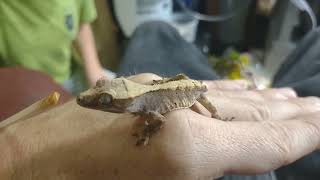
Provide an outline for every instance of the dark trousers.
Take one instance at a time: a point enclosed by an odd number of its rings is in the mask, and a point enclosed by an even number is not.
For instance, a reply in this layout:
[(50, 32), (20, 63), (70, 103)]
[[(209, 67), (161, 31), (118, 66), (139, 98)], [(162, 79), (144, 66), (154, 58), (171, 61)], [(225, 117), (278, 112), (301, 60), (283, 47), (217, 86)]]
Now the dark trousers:
[[(179, 73), (183, 73), (194, 79), (209, 80), (219, 79), (219, 77), (212, 69), (208, 62), (207, 58), (192, 44), (186, 42), (178, 33), (174, 28), (162, 22), (150, 22), (139, 26), (136, 30), (128, 45), (121, 64), (118, 74), (126, 76), (140, 73), (149, 72), (164, 76), (172, 76)], [(274, 79), (274, 87), (291, 87), (295, 89), (300, 96), (320, 96), (320, 29), (310, 33), (291, 54), (283, 64)], [(313, 179), (320, 179), (320, 155), (318, 151), (286, 167), (279, 169), (276, 173), (280, 180)], [(275, 179), (272, 173), (256, 176), (225, 176), (224, 179), (253, 180), (266, 180)]]

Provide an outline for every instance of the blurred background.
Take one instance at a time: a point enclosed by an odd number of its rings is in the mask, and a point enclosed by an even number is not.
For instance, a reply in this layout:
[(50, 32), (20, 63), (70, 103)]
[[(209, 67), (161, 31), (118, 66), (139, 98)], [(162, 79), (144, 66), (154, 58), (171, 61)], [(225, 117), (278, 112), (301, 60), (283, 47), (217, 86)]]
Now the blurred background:
[(128, 2), (123, 0), (96, 0), (99, 16), (97, 21), (93, 25), (97, 41), (99, 55), (104, 66), (116, 72), (122, 52), (125, 50), (127, 40), (132, 34), (135, 28), (141, 23), (152, 20), (161, 20), (169, 23), (176, 28), (187, 41), (195, 44), (209, 59), (210, 63), (215, 70), (219, 72), (222, 76), (233, 79), (241, 78), (240, 68), (238, 62), (242, 63), (243, 67), (247, 68), (256, 75), (256, 78), (262, 86), (268, 86), (273, 76), (277, 71), (279, 67), (291, 51), (295, 48), (297, 43), (313, 28), (318, 21), (314, 22), (313, 18), (319, 19), (319, 7), (320, 2), (316, 0), (301, 1), (279, 0), (243, 0), (239, 1), (235, 0), (137, 0)]
[[(304, 36), (310, 31), (316, 27), (319, 14), (320, 1), (314, 0), (190, 0), (134, 0), (130, 1), (120, 0), (89, 0), (91, 4), (53, 3), (46, 5), (38, 0), (28, 0), (23, 3), (16, 1), (0, 2), (0, 17), (1, 22), (0, 29), (0, 67), (22, 67), (42, 72), (50, 76), (72, 94), (76, 94), (86, 89), (94, 84), (95, 80), (104, 75), (111, 79), (117, 75), (118, 68), (129, 41), (135, 30), (139, 25), (149, 21), (165, 21), (174, 27), (186, 41), (195, 45), (208, 59), (212, 69), (223, 78), (236, 79), (242, 78), (253, 79), (257, 85), (262, 88), (270, 86), (272, 78), (281, 64)], [(57, 25), (56, 19), (61, 17), (55, 15), (61, 12), (65, 14), (62, 21), (70, 32), (52, 33), (62, 31)], [(47, 41), (43, 40), (36, 45), (37, 41), (52, 36), (52, 38), (58, 37), (63, 43), (59, 43), (51, 39)], [(84, 26), (90, 24), (93, 32), (87, 30)], [(46, 60), (39, 60), (44, 56), (51, 56)], [(64, 53), (63, 60), (56, 60)], [(21, 47), (25, 44), (30, 48)], [(52, 28), (51, 33), (47, 28)], [(57, 46), (63, 47), (58, 50)], [(49, 7), (54, 7), (48, 11)], [(93, 43), (90, 38), (94, 38)]]
[[(233, 79), (248, 79), (258, 88), (263, 88), (271, 86), (273, 77), (283, 62), (307, 33), (316, 28), (319, 14), (320, 1), (314, 0), (184, 0), (104, 0), (70, 1), (56, 0), (49, 3), (39, 0), (29, 0), (23, 1), (14, 0), (10, 1), (0, 1), (0, 81), (4, 84), (11, 84), (11, 86), (1, 85), (2, 94), (1, 101), (8, 97), (7, 92), (14, 98), (18, 94), (22, 97), (31, 97), (26, 102), (17, 107), (22, 108), (51, 91), (52, 86), (38, 95), (26, 96), (25, 90), (36, 75), (51, 79), (52, 82), (71, 96), (79, 93), (94, 85), (96, 80), (105, 75), (109, 79), (116, 77), (129, 43), (137, 27), (144, 23), (152, 21), (164, 21), (176, 29), (185, 41), (195, 46), (205, 58), (212, 70), (222, 78)], [(29, 91), (36, 91), (47, 84), (40, 81)], [(4, 106), (4, 108), (13, 108), (15, 106)], [(19, 90), (15, 95), (13, 89)], [(195, 64), (200, 63), (194, 59)]]

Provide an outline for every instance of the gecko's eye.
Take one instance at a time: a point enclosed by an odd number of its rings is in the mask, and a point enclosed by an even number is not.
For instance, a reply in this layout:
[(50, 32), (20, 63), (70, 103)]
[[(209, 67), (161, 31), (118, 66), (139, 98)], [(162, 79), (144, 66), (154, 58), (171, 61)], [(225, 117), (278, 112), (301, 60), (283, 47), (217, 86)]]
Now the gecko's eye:
[(105, 93), (101, 95), (99, 99), (99, 103), (103, 105), (109, 105), (112, 101), (112, 96), (108, 94)]

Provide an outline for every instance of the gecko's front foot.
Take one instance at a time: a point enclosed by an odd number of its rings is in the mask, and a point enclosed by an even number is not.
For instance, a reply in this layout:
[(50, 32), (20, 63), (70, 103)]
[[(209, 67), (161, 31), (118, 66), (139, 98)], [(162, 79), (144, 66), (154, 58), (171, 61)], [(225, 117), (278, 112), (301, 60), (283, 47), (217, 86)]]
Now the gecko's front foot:
[(144, 145), (148, 145), (149, 141), (149, 139), (163, 127), (164, 121), (164, 116), (156, 112), (147, 112), (149, 113), (144, 113), (141, 115), (144, 120), (144, 124), (140, 124), (139, 127), (138, 126), (133, 134), (133, 135), (138, 138), (137, 142), (136, 143), (137, 146)]

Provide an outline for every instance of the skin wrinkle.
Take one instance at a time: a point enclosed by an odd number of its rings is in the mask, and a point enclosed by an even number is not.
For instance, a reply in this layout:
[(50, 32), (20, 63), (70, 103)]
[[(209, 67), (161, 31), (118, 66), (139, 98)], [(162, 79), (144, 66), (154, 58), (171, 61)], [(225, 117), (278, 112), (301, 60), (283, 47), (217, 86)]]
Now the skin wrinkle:
[[(238, 91), (231, 90), (225, 91), (227, 90), (213, 90), (215, 91), (210, 90), (208, 93), (209, 95), (214, 96), (219, 96), (225, 98), (236, 98), (242, 100), (247, 100), (249, 99), (257, 101), (264, 101), (271, 98), (272, 99), (280, 99), (273, 96), (276, 94), (280, 94), (273, 91), (275, 90), (271, 90), (267, 89), (268, 90), (254, 90), (250, 91), (242, 90), (236, 90)], [(283, 99), (282, 97), (281, 99)]]
[[(241, 97), (237, 97), (240, 99), (246, 100), (250, 99), (254, 99), (256, 101), (264, 101), (266, 98), (261, 94), (257, 92), (259, 91), (254, 90), (252, 91), (243, 91), (239, 93), (241, 93)], [(262, 90), (261, 92), (263, 92)]]
[(263, 103), (251, 102), (253, 107), (256, 111), (256, 113), (253, 113), (257, 116), (255, 117), (260, 117), (258, 118), (262, 121), (264, 121), (262, 120), (267, 121), (273, 118), (271, 110), (266, 106), (267, 105)]
[[(306, 129), (305, 131), (306, 126), (300, 123), (305, 123), (302, 121), (298, 121), (292, 120), (294, 121), (284, 122), (265, 122), (265, 124), (270, 125), (272, 125), (271, 131), (274, 135), (269, 137), (274, 138), (269, 141), (273, 142), (277, 142), (276, 146), (272, 146), (270, 147), (275, 147), (275, 150), (278, 150), (280, 158), (278, 159), (281, 160), (278, 164), (288, 164), (295, 160), (294, 159), (293, 157), (299, 157), (304, 153), (309, 151), (310, 153), (310, 150), (306, 149), (302, 149), (299, 147), (307, 147), (312, 149), (315, 147), (305, 146), (301, 146), (300, 138), (304, 143), (308, 139), (305, 139)], [(311, 138), (310, 136), (310, 139), (320, 139), (317, 137)], [(311, 136), (315, 134), (309, 132)], [(304, 132), (302, 134), (298, 133), (300, 132)], [(301, 137), (305, 137), (302, 140)], [(318, 142), (316, 142), (312, 144), (316, 144)], [(297, 129), (299, 130), (301, 131), (297, 131)]]
[[(154, 147), (151, 149), (166, 149), (165, 151), (173, 152), (177, 152), (175, 154), (171, 154), (173, 159), (170, 160), (176, 162), (177, 165), (175, 169), (171, 169), (166, 170), (166, 175), (167, 173), (169, 178), (166, 179), (171, 179), (173, 178), (168, 175), (173, 174), (181, 174), (178, 176), (188, 177), (192, 176), (190, 175), (191, 171), (187, 171), (183, 170), (184, 169), (179, 166), (193, 167), (192, 163), (196, 161), (191, 158), (194, 158), (193, 152), (192, 150), (194, 149), (192, 145), (194, 143), (190, 143), (191, 137), (191, 133), (190, 133), (187, 122), (185, 122), (185, 119), (178, 119), (178, 121), (183, 121), (183, 123), (177, 123), (176, 112), (171, 112), (166, 115), (169, 124), (167, 125), (159, 131), (153, 139), (152, 143), (151, 144), (155, 143), (154, 145), (159, 146), (156, 142), (160, 139), (166, 139), (170, 138), (170, 144), (167, 140), (160, 143), (163, 144), (159, 147)], [(185, 141), (180, 141), (180, 145), (178, 146), (172, 146), (171, 144), (173, 140), (174, 142), (176, 138), (183, 140), (187, 140)], [(170, 137), (167, 137), (167, 135), (166, 131), (170, 131)], [(181, 147), (185, 147), (189, 145), (192, 147), (188, 148), (180, 149)], [(177, 129), (179, 130), (177, 131), (173, 130), (172, 128)], [(150, 147), (148, 146), (143, 148), (143, 149), (148, 148)], [(190, 118), (187, 115), (186, 118)], [(182, 135), (185, 138), (181, 138)], [(149, 161), (153, 161), (155, 160), (151, 160)], [(153, 174), (154, 176), (154, 172), (152, 172)], [(174, 148), (175, 150), (171, 149)], [(182, 132), (180, 131), (183, 130)], [(187, 162), (185, 161), (188, 160)], [(156, 169), (158, 168), (153, 168)], [(185, 174), (187, 173), (188, 175)]]
[[(195, 142), (190, 145), (196, 145), (191, 148), (192, 149), (193, 149), (192, 153), (193, 155), (192, 156), (194, 160), (190, 161), (197, 164), (192, 167), (197, 167), (195, 171), (191, 169), (190, 171), (198, 172), (199, 174), (199, 169), (200, 169), (205, 172), (204, 168), (208, 168), (207, 164), (211, 164), (208, 161), (208, 156), (201, 156), (201, 154), (208, 154), (208, 152), (205, 153), (200, 151), (208, 149), (210, 148), (203, 148), (203, 140), (207, 137), (213, 137), (209, 135), (198, 137), (199, 132), (207, 131), (207, 130), (211, 128), (202, 128), (208, 126), (196, 126), (199, 124), (194, 122), (195, 121), (199, 121), (199, 119), (196, 118), (190, 119), (191, 117), (198, 116), (198, 114), (188, 110), (184, 110), (189, 115), (186, 115), (187, 121), (186, 123), (182, 123), (182, 124), (186, 124), (188, 131), (186, 132), (190, 132), (190, 136), (193, 140), (190, 142)], [(214, 122), (214, 120), (210, 118), (209, 120), (210, 122)], [(212, 173), (215, 174), (222, 174), (215, 171), (212, 171), (216, 173)], [(204, 121), (200, 120), (201, 121), (203, 122), (200, 123), (207, 123), (207, 121)], [(217, 157), (213, 155), (212, 157)], [(205, 171), (208, 172), (208, 171), (209, 170)]]
[(303, 105), (297, 101), (292, 101), (292, 104), (296, 106), (297, 108), (302, 110), (306, 108), (304, 106), (306, 105)]
[[(301, 98), (299, 101), (298, 99), (290, 101), (293, 102), (291, 103), (297, 106), (302, 112), (306, 112), (304, 113), (305, 115), (308, 111), (309, 113), (311, 108), (314, 111), (320, 111), (320, 106), (317, 106), (316, 103), (319, 102), (318, 98), (312, 97), (307, 97), (305, 98)], [(302, 113), (301, 115), (303, 115)]]
[[(314, 124), (311, 119), (319, 119), (319, 117), (317, 118), (313, 115), (305, 117), (305, 120), (301, 121), (300, 118), (295, 119), (297, 120), (292, 120), (291, 126), (292, 134), (292, 142), (294, 149), (293, 153), (291, 155), (289, 163), (293, 161), (293, 157), (296, 156), (301, 156), (306, 153), (304, 152), (309, 152), (309, 153), (319, 145), (319, 125)], [(311, 144), (315, 146), (301, 146), (301, 144)], [(293, 131), (293, 129), (297, 129), (300, 131)], [(300, 138), (303, 137), (305, 138)], [(302, 147), (304, 148), (299, 148)]]
[(264, 121), (266, 122), (262, 122), (263, 128), (268, 130), (268, 139), (270, 139), (271, 144), (269, 143), (272, 148), (272, 150), (278, 154), (279, 158), (276, 158), (280, 161), (276, 163), (280, 165), (285, 163), (286, 164), (289, 158), (288, 157), (292, 150), (292, 144), (289, 142), (292, 142), (292, 137), (289, 129), (281, 123), (274, 121)]
[[(271, 117), (268, 119), (275, 119), (280, 120), (290, 118), (294, 118), (298, 114), (306, 114), (312, 112), (318, 111), (320, 106), (316, 106), (314, 102), (309, 98), (291, 99), (289, 101), (281, 100), (276, 100), (269, 101), (265, 100), (260, 103), (255, 100), (243, 98), (239, 94), (239, 99), (237, 95), (234, 95), (234, 98), (224, 98), (217, 96), (211, 96), (211, 99), (215, 99), (216, 105), (219, 113), (227, 117), (231, 116), (232, 117), (239, 117), (234, 120), (236, 121), (239, 119), (246, 120), (244, 119), (258, 120), (256, 119), (252, 119), (258, 117), (260, 120), (259, 116), (252, 116), (250, 112), (255, 112), (255, 106), (265, 106), (269, 112), (273, 112)], [(248, 101), (254, 102), (252, 108), (246, 106), (249, 106)], [(299, 106), (298, 106), (290, 102), (294, 102), (297, 104), (303, 104), (303, 109)], [(224, 107), (228, 107), (228, 110), (224, 108)], [(264, 113), (266, 117), (268, 113)], [(244, 117), (249, 114), (251, 116)], [(239, 107), (240, 103), (243, 106)], [(262, 120), (268, 120), (267, 118)]]
[[(196, 147), (198, 146), (194, 146), (194, 144), (198, 144), (196, 140), (196, 138), (194, 134), (194, 127), (191, 123), (192, 119), (190, 119), (190, 116), (186, 116), (186, 119), (184, 119), (188, 122), (187, 123), (183, 123), (183, 124), (187, 124), (187, 128), (188, 128), (187, 132), (189, 132), (191, 140), (190, 138), (191, 143), (192, 142), (196, 142), (194, 143), (191, 144), (192, 153), (195, 154), (190, 156), (195, 158), (191, 161), (192, 163), (196, 162), (197, 164), (198, 165), (193, 167), (197, 167), (199, 164), (199, 162), (201, 162), (197, 154), (197, 150)], [(193, 171), (194, 170), (190, 171), (193, 172)]]
[(269, 119), (271, 116), (271, 112), (267, 106), (263, 103), (255, 102), (257, 101), (247, 100), (246, 103), (248, 107), (247, 111), (248, 110), (250, 109), (251, 114), (249, 115), (252, 117), (248, 119), (254, 119), (256, 121), (262, 121), (269, 120)]
[[(213, 157), (218, 154), (219, 154), (218, 158), (222, 165), (226, 165), (230, 164), (229, 162), (233, 161), (239, 158), (241, 156), (231, 156), (238, 153), (235, 152), (239, 151), (239, 149), (232, 146), (236, 144), (234, 137), (231, 133), (230, 136), (224, 136), (226, 135), (222, 132), (231, 132), (230, 129), (228, 128), (222, 128), (219, 126), (217, 126), (211, 131), (216, 132), (213, 137), (214, 137), (213, 142), (209, 143), (213, 146), (208, 148), (213, 149), (215, 148), (215, 149), (219, 150), (213, 154)], [(219, 174), (226, 174), (228, 167), (222, 166), (221, 166), (219, 170), (221, 173)], [(218, 149), (215, 147), (219, 146), (219, 149)], [(222, 126), (225, 127), (227, 126)]]
[[(235, 133), (228, 133), (229, 137), (229, 141), (234, 140), (225, 145), (222, 144), (222, 146), (219, 144), (221, 148), (228, 150), (233, 148), (234, 152), (223, 151), (223, 155), (227, 154), (232, 155), (228, 158), (230, 166), (226, 168), (226, 173), (254, 172), (258, 172), (262, 173), (267, 171), (269, 168), (274, 166), (276, 162), (269, 160), (277, 158), (273, 158), (269, 159), (266, 157), (270, 157), (274, 155), (273, 151), (270, 149), (269, 153), (264, 149), (267, 148), (272, 147), (272, 143), (268, 135), (256, 136), (256, 134), (262, 134), (258, 132), (262, 131), (261, 127), (259, 126), (260, 122), (257, 122), (250, 127), (246, 127), (247, 122), (237, 122), (238, 125), (232, 124), (231, 128), (228, 132), (232, 131)], [(257, 159), (260, 159), (261, 164), (256, 164)], [(260, 153), (265, 152), (264, 155)], [(223, 159), (227, 158), (222, 157)], [(242, 168), (246, 167), (246, 169)]]
[[(294, 142), (295, 146), (299, 146), (299, 144), (312, 144), (316, 145), (319, 144), (319, 140), (318, 142), (314, 142), (314, 139), (316, 139), (312, 137), (313, 135), (320, 136), (319, 131), (319, 127), (318, 127), (313, 123), (308, 122), (310, 121), (305, 121), (300, 123), (302, 123), (302, 127), (303, 126), (309, 127), (307, 129), (297, 133), (293, 134), (296, 140)], [(310, 134), (308, 138), (302, 139), (300, 138), (304, 131), (304, 133), (306, 133)], [(301, 152), (298, 153), (301, 154)], [(312, 136), (310, 136), (311, 134)]]
[[(219, 132), (223, 131), (222, 130), (220, 125), (225, 123), (223, 122), (217, 121), (210, 118), (206, 118), (206, 119), (207, 120), (200, 123), (205, 124), (200, 126), (201, 128), (197, 128), (197, 134), (196, 138), (198, 142), (196, 148), (197, 146), (197, 150), (196, 154), (199, 158), (197, 159), (200, 159), (198, 167), (203, 167), (205, 168), (200, 170), (203, 171), (207, 173), (211, 171), (211, 174), (219, 175), (219, 173), (222, 177), (224, 168), (223, 158), (222, 158), (225, 154), (229, 153), (225, 152), (216, 151), (220, 149), (216, 147), (218, 146), (221, 147), (220, 141), (221, 139), (225, 139), (225, 137), (221, 136)], [(209, 170), (207, 169), (212, 162), (217, 162), (221, 161), (221, 166), (215, 168), (214, 170), (212, 169)], [(214, 138), (214, 140), (211, 139)], [(216, 155), (219, 154), (219, 156)]]
[[(320, 137), (320, 126), (312, 121), (308, 120), (304, 120), (306, 121), (302, 121), (305, 123), (310, 126), (311, 126), (311, 128), (315, 133), (316, 135)], [(319, 142), (318, 144), (320, 144)]]
[[(250, 99), (243, 100), (235, 98), (233, 99), (229, 99), (217, 97), (218, 98), (211, 97), (211, 99), (214, 98), (216, 103), (214, 104), (216, 107), (219, 113), (220, 114), (224, 117), (235, 117), (234, 121), (238, 121), (239, 120), (241, 121), (249, 119), (251, 120), (260, 121), (268, 120), (272, 115), (271, 116), (271, 111), (267, 105), (266, 103), (259, 102), (250, 100)], [(223, 108), (224, 106), (228, 106), (229, 108), (227, 109)], [(258, 107), (262, 105), (262, 108)], [(250, 113), (247, 112), (252, 112)]]
[(283, 94), (278, 92), (278, 90), (273, 89), (257, 90), (253, 90), (249, 91), (245, 90), (240, 90), (236, 91), (232, 90), (221, 90), (213, 89), (215, 90), (210, 90), (206, 93), (209, 95), (216, 97), (216, 96), (226, 98), (237, 98), (243, 100), (252, 99), (250, 100), (260, 101), (264, 101), (270, 99), (277, 100), (275, 99), (281, 100), (279, 99), (283, 100), (288, 99), (288, 96), (291, 97), (290, 95)]
[[(234, 132), (232, 133), (228, 133), (229, 137), (226, 138), (229, 142), (228, 141), (226, 145), (225, 143), (225, 149), (226, 149), (224, 153), (227, 155), (230, 162), (230, 168), (229, 166), (226, 170), (226, 173), (228, 173), (232, 172), (234, 168), (233, 166), (235, 166), (237, 167), (243, 160), (244, 159), (250, 158), (247, 154), (248, 145), (246, 144), (252, 144), (249, 149), (253, 149), (253, 146), (256, 144), (252, 142), (247, 142), (239, 144), (238, 139), (236, 138), (240, 138), (242, 139), (246, 138), (246, 140), (250, 140), (250, 138), (244, 137), (242, 137), (246, 134), (240, 131), (244, 131), (241, 129), (235, 131), (232, 129), (231, 128), (229, 132)], [(228, 152), (227, 150), (231, 148), (232, 152)], [(239, 137), (238, 134), (241, 134), (241, 136)]]

